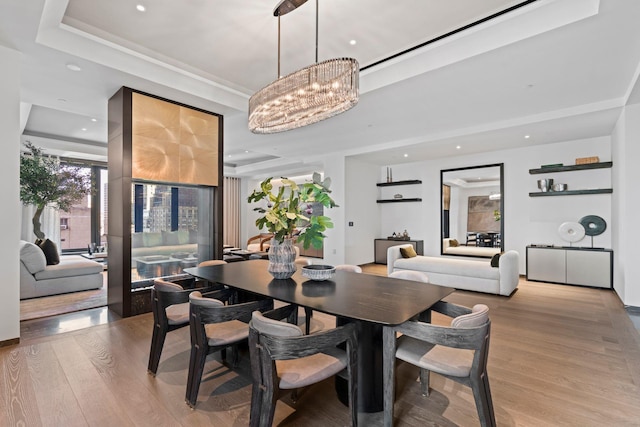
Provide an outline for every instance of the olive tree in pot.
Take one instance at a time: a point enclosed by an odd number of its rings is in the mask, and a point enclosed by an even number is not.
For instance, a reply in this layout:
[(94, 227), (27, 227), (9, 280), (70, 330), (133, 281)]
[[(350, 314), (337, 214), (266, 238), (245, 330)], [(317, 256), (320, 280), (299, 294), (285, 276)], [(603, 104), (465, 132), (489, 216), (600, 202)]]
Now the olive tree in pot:
[(36, 209), (32, 219), (33, 231), (37, 238), (36, 243), (40, 243), (48, 240), (42, 230), (41, 217), (46, 206), (51, 205), (63, 211), (69, 211), (71, 207), (91, 192), (91, 178), (81, 168), (63, 164), (56, 158), (42, 154), (42, 150), (28, 141), (25, 145), (26, 150), (20, 154), (20, 199), (24, 205), (34, 205)]

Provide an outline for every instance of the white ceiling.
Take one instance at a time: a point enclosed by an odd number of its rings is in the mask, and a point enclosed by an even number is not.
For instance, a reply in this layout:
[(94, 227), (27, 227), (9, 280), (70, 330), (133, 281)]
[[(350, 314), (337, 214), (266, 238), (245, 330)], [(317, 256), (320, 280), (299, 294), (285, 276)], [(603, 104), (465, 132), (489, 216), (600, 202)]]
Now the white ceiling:
[[(634, 88), (640, 61), (640, 3), (636, 0), (539, 0), (378, 65), (366, 66), (521, 2), (501, 0), (404, 0), (392, 4), (380, 0), (320, 1), (319, 58), (354, 56), (362, 66), (360, 103), (353, 109), (332, 119), (292, 131), (271, 135), (252, 135), (247, 129), (246, 111), (249, 95), (276, 77), (277, 19), (271, 15), (277, 1), (253, 0), (138, 0), (1, 0), (0, 5), (0, 44), (22, 51), (22, 100), (23, 140), (28, 139), (55, 154), (96, 159), (106, 158), (107, 99), (124, 85), (224, 115), (226, 174), (261, 176), (272, 173), (305, 173), (317, 166), (310, 159), (328, 152), (341, 152), (375, 164), (384, 165), (537, 144), (609, 135), (624, 104), (640, 101), (640, 89)], [(282, 74), (314, 63), (314, 1), (282, 18)], [(138, 2), (148, 7), (144, 14), (134, 9)], [(81, 71), (69, 71), (67, 64), (79, 65)]]

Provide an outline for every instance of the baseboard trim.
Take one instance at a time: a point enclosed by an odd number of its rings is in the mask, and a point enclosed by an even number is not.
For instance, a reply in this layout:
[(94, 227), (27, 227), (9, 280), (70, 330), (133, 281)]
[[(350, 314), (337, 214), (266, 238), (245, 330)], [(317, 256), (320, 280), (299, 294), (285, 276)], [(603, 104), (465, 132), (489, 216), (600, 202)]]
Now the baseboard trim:
[(19, 344), (20, 342), (20, 338), (16, 338), (12, 339), (3, 341), (0, 341), (0, 347), (5, 347)]

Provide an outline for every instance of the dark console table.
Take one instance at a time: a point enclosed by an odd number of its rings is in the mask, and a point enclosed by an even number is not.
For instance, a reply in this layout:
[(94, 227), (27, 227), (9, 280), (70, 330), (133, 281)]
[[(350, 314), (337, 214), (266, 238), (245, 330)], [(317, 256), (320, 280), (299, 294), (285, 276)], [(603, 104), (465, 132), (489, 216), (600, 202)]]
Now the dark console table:
[(423, 246), (423, 240), (404, 240), (382, 239), (374, 239), (374, 259), (376, 264), (387, 264), (387, 249), (392, 246), (407, 244), (412, 244), (415, 250), (418, 255), (424, 255)]

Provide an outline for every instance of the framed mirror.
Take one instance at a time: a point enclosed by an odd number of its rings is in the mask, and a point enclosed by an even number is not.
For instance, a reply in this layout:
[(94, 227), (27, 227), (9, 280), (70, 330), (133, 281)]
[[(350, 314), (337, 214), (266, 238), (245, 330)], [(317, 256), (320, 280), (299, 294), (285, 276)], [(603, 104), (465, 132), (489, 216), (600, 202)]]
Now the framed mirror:
[(504, 208), (503, 163), (441, 170), (441, 255), (484, 257), (490, 257), (504, 250)]

